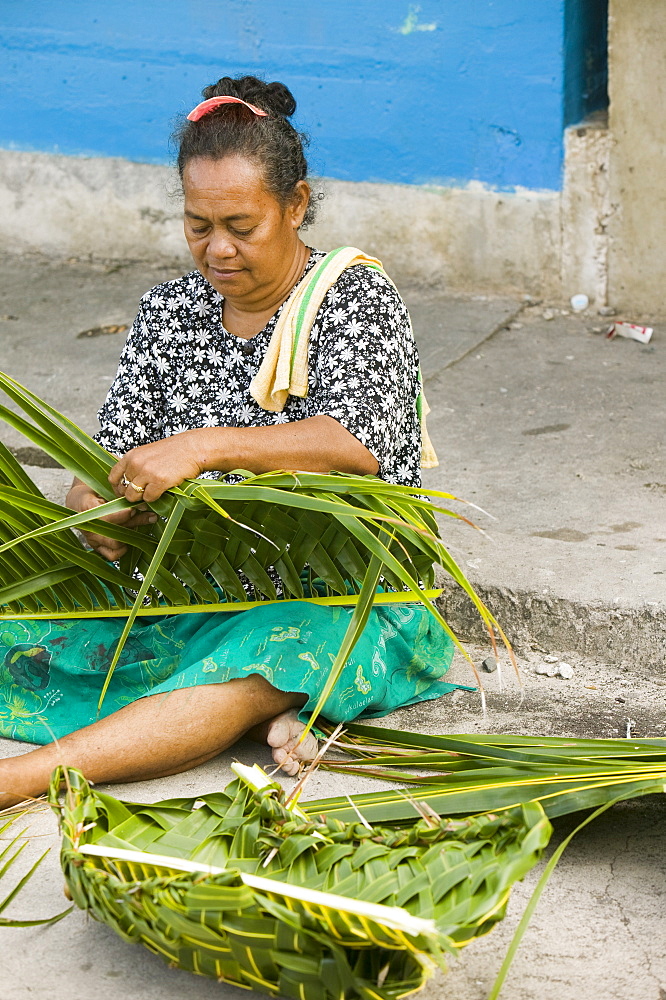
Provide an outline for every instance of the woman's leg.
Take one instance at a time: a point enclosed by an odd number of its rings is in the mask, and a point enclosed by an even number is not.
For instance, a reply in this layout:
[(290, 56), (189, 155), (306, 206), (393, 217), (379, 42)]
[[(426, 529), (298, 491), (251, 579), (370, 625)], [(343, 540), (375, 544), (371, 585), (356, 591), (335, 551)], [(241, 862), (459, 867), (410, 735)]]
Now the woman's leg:
[[(306, 702), (306, 696), (299, 693), (278, 691), (258, 674), (220, 684), (204, 685), (141, 698), (117, 712), (58, 741), (16, 757), (0, 760), (0, 809), (45, 791), (53, 768), (59, 764), (77, 767), (94, 783), (144, 780), (182, 772), (213, 758), (249, 731)], [(293, 727), (288, 727), (284, 736), (293, 738)]]

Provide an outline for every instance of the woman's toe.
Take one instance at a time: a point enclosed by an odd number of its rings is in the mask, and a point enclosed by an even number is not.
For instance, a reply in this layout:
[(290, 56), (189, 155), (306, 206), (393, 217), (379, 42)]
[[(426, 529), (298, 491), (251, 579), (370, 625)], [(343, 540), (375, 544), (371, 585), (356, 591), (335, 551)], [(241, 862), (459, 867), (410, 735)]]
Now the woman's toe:
[(300, 764), (298, 760), (289, 756), (288, 752), (282, 747), (274, 748), (272, 753), (273, 759), (287, 775), (292, 776), (298, 772)]

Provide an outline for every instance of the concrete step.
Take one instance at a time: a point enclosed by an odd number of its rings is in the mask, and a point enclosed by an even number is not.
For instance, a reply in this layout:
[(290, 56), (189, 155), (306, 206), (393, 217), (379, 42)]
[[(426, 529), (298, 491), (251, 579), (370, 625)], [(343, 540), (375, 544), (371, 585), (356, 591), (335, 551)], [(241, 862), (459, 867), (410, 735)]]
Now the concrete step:
[[(489, 511), (495, 521), (467, 506), (451, 505), (487, 531), (487, 537), (441, 516), (441, 532), (451, 551), (519, 649), (554, 646), (634, 668), (639, 665), (663, 673), (666, 662), (666, 457), (664, 445), (666, 351), (659, 328), (648, 346), (625, 340), (608, 341), (597, 331), (605, 322), (598, 317), (557, 316), (545, 321), (542, 308), (526, 306), (517, 320), (504, 327), (459, 363), (451, 364), (425, 385), (434, 405), (429, 424), (442, 464), (424, 476), (428, 487), (448, 491)], [(459, 592), (448, 589), (441, 603), (453, 626), (469, 637), (480, 637), (477, 618)]]

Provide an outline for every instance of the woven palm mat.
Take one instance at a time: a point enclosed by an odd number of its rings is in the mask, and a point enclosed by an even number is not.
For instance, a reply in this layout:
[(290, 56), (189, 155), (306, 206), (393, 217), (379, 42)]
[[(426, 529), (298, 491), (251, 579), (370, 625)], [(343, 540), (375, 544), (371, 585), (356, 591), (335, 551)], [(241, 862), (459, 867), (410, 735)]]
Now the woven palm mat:
[[(549, 839), (550, 826), (540, 806), (535, 802), (500, 813), (461, 819), (422, 818), (415, 807), (415, 822), (399, 827), (366, 827), (361, 821), (347, 824), (322, 816), (312, 821), (304, 813), (286, 808), (283, 789), (274, 783), (256, 793), (238, 778), (223, 791), (195, 799), (173, 799), (148, 805), (120, 801), (92, 789), (77, 770), (55, 771), (49, 798), (63, 830), (62, 863), (71, 896), (77, 905), (116, 930), (127, 942), (140, 942), (174, 966), (257, 991), (305, 1000), (397, 998), (420, 988), (435, 964), (444, 968), (444, 956), (490, 930), (503, 917), (511, 885), (534, 866)], [(418, 933), (344, 910), (334, 900), (314, 903), (285, 896), (290, 884), (395, 908), (435, 923)], [(172, 865), (87, 855), (85, 845), (114, 852), (118, 848), (168, 857)], [(192, 873), (175, 870), (174, 858), (224, 869), (221, 874)], [(275, 890), (256, 889), (242, 882), (242, 874), (276, 879)], [(57, 791), (64, 776), (68, 789), (62, 797)]]

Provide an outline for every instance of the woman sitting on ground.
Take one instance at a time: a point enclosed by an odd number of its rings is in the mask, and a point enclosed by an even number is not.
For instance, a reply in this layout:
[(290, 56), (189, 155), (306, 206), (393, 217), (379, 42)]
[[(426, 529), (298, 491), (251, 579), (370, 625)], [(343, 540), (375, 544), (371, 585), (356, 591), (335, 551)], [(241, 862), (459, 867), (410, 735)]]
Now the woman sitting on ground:
[[(345, 269), (326, 294), (310, 334), (307, 396), (290, 396), (280, 412), (263, 409), (250, 392), (285, 301), (325, 255), (304, 245), (298, 233), (314, 214), (302, 138), (289, 121), (296, 103), (284, 84), (225, 78), (204, 91), (204, 99), (180, 129), (178, 165), (183, 186), (185, 235), (197, 269), (146, 293), (120, 360), (117, 376), (100, 413), (99, 442), (120, 458), (109, 478), (117, 493), (137, 505), (108, 519), (135, 527), (156, 519), (139, 501), (152, 502), (185, 479), (224, 474), (238, 468), (257, 473), (278, 469), (377, 475), (392, 482), (418, 487), (421, 443), (417, 413), (418, 361), (406, 308), (387, 276), (360, 263)], [(0, 671), (0, 736), (48, 745), (0, 762), (0, 806), (44, 792), (54, 765), (61, 761), (81, 769), (94, 783), (140, 780), (181, 772), (209, 760), (248, 732), (269, 741), (275, 761), (292, 774), (313, 745), (295, 746), (302, 727), (297, 718), (315, 704), (348, 623), (350, 610), (294, 601), (273, 603), (237, 613), (212, 612), (140, 619), (134, 626), (97, 719), (97, 699), (123, 624), (119, 619), (5, 622), (2, 629), (14, 639)], [(333, 722), (387, 714), (397, 707), (440, 696), (452, 686), (440, 682), (452, 658), (452, 643), (423, 606), (408, 604), (376, 607), (323, 712)], [(85, 484), (75, 480), (66, 503), (79, 512), (104, 502)], [(123, 546), (103, 536), (87, 534), (91, 547), (111, 561), (123, 555)]]

